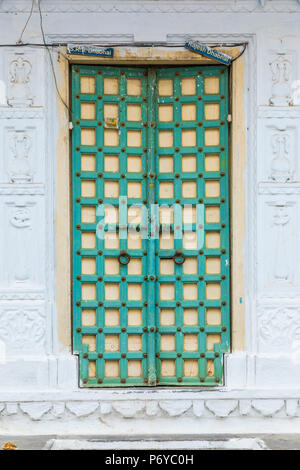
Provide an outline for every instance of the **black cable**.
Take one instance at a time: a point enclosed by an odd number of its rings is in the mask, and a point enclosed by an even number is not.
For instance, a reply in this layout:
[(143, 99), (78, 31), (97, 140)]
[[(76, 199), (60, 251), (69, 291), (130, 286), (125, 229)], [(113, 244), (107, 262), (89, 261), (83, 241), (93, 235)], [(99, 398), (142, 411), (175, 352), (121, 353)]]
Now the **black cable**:
[(38, 0), (38, 5), (40, 20), (40, 26), (43, 39), (43, 43), (47, 50), (49, 55), (50, 61), (51, 66), (55, 83), (56, 90), (59, 97), (62, 102), (68, 111), (69, 115), (69, 120), (72, 121), (72, 111), (62, 97), (59, 90), (53, 62), (52, 55), (50, 51), (49, 47), (46, 43), (44, 31), (43, 26), (43, 19), (41, 10), (40, 5), (40, 0)]
[(31, 17), (33, 13), (33, 11), (35, 0), (32, 0), (32, 3), (30, 12), (26, 22), (21, 33), (18, 42), (17, 40), (17, 45), (21, 45), (22, 43), (22, 37), (26, 29)]

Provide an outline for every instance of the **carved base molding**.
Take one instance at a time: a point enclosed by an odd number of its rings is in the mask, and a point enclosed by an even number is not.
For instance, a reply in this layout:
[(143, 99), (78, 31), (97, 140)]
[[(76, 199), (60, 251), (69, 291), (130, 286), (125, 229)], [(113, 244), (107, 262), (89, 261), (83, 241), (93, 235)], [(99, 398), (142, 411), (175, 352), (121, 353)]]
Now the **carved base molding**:
[(18, 433), (32, 435), (40, 433), (44, 435), (54, 433), (58, 435), (84, 435), (91, 434), (105, 437), (122, 435), (143, 437), (156, 436), (185, 437), (191, 438), (203, 433), (207, 434), (220, 433), (238, 433), (242, 434), (257, 433), (269, 433), (296, 432), (300, 422), (300, 407), (298, 398), (281, 399), (267, 398), (240, 399), (230, 398), (159, 400), (128, 399), (120, 401), (110, 400), (69, 400), (58, 396), (56, 400), (42, 399), (38, 401), (14, 401), (0, 402), (0, 419), (2, 426), (2, 434), (14, 434), (18, 424)]

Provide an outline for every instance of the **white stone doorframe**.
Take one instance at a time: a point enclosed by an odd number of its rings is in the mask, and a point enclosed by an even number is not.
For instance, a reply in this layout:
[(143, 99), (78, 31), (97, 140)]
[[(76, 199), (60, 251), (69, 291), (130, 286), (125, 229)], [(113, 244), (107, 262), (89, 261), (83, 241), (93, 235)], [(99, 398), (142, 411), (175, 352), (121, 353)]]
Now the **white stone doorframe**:
[[(299, 413), (298, 400), (300, 396), (300, 368), (283, 349), (279, 355), (261, 346), (258, 329), (263, 327), (267, 316), (272, 324), (272, 311), (276, 305), (276, 289), (259, 300), (257, 293), (257, 258), (259, 236), (257, 218), (263, 210), (265, 197), (271, 210), (278, 207), (291, 207), (285, 203), (294, 187), (283, 181), (271, 186), (258, 172), (256, 155), (260, 129), (267, 127), (287, 134), (299, 117), (299, 111), (274, 105), (257, 107), (257, 47), (255, 34), (190, 34), (190, 38), (209, 43), (234, 43), (247, 42), (248, 46), (244, 56), (246, 76), (245, 102), (247, 129), (247, 164), (245, 177), (246, 205), (245, 269), (245, 312), (246, 352), (239, 351), (227, 356), (225, 363), (226, 384), (219, 390), (158, 389), (136, 390), (79, 390), (78, 385), (77, 359), (69, 352), (60, 352), (57, 336), (57, 313), (55, 303), (55, 226), (56, 163), (55, 159), (58, 130), (55, 86), (47, 52), (23, 49), (21, 55), (17, 49), (9, 48), (5, 51), (5, 69), (21, 56), (22, 71), (32, 74), (29, 63), (38, 74), (23, 82), (23, 95), (11, 96), (10, 107), (0, 109), (2, 121), (1, 127), (7, 147), (11, 150), (11, 139), (18, 138), (24, 143), (23, 154), (30, 161), (30, 143), (35, 136), (43, 141), (38, 150), (32, 148), (34, 172), (28, 171), (21, 173), (23, 180), (12, 184), (10, 179), (0, 186), (12, 227), (19, 230), (38, 227), (39, 239), (47, 262), (40, 268), (40, 257), (33, 257), (35, 270), (42, 269), (40, 279), (32, 279), (26, 268), (26, 255), (23, 272), (14, 274), (14, 288), (0, 288), (1, 307), (6, 329), (12, 318), (17, 318), (7, 333), (8, 347), (13, 344), (7, 360), (0, 362), (0, 415), (7, 432), (12, 432), (16, 422), (25, 423), (31, 419), (33, 433), (54, 432), (66, 433), (76, 430), (79, 420), (86, 423), (85, 432), (144, 434), (156, 431), (171, 435), (182, 434), (182, 429), (192, 429), (190, 433), (213, 432), (224, 432), (223, 422), (211, 418), (229, 418), (226, 430), (235, 429), (236, 418), (241, 418), (241, 430), (247, 420), (247, 432), (257, 432), (261, 425), (260, 418), (273, 417), (278, 425), (282, 423), (282, 418), (297, 417)], [(130, 40), (134, 46), (134, 38), (129, 35), (106, 38), (77, 34), (76, 41), (121, 44)], [(75, 35), (47, 35), (47, 42), (74, 42)], [(287, 323), (296, 309), (287, 302), (278, 314)], [(183, 41), (185, 36), (168, 34), (168, 43)], [(115, 426), (113, 431), (103, 430), (102, 425), (109, 425), (109, 419)], [(270, 98), (276, 103), (277, 90), (273, 88)], [(276, 220), (276, 225), (285, 225), (280, 213)], [(286, 123), (283, 129), (277, 121), (283, 117)], [(119, 418), (134, 418), (134, 431), (128, 420)], [(145, 432), (145, 419), (153, 424)], [(266, 332), (268, 339), (275, 335), (273, 330)], [(300, 423), (297, 418), (293, 421), (295, 430)], [(19, 342), (15, 339), (18, 331), (22, 331)], [(175, 426), (174, 416), (182, 418)], [(47, 76), (46, 91), (41, 89)], [(30, 248), (32, 255), (36, 249), (35, 245)], [(265, 145), (259, 152), (264, 154)], [(14, 424), (9, 424), (12, 415)], [(283, 201), (277, 199), (278, 193)]]

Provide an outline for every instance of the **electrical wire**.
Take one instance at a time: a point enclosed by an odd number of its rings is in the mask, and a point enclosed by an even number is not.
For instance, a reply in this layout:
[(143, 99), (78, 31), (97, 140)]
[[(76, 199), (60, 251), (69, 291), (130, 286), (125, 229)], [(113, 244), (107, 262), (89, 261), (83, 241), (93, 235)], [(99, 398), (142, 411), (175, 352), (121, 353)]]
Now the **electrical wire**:
[(17, 45), (22, 45), (22, 38), (25, 31), (30, 20), (32, 15), (35, 2), (35, 0), (32, 0), (32, 3), (30, 12), (26, 22), (23, 29), (21, 33), (18, 42), (17, 40)]
[(46, 42), (45, 35), (43, 27), (43, 20), (42, 13), (40, 5), (40, 0), (38, 0), (38, 7), (40, 19), (40, 26), (43, 40), (43, 44), (46, 48), (48, 52), (50, 60), (51, 67), (53, 74), (56, 90), (59, 97), (61, 101), (64, 105), (68, 111), (69, 115), (69, 120), (72, 121), (72, 111), (62, 97), (58, 87), (57, 78), (55, 72), (52, 55), (49, 46)]

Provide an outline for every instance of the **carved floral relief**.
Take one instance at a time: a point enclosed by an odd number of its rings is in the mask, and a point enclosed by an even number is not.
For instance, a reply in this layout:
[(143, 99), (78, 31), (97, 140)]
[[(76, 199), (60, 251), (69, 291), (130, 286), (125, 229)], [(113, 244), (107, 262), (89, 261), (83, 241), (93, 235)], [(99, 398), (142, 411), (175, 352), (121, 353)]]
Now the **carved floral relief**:
[(19, 57), (11, 62), (9, 68), (10, 94), (7, 101), (10, 106), (15, 107), (29, 107), (33, 105), (33, 97), (30, 85), (32, 66), (29, 60), (25, 59), (20, 55)]

